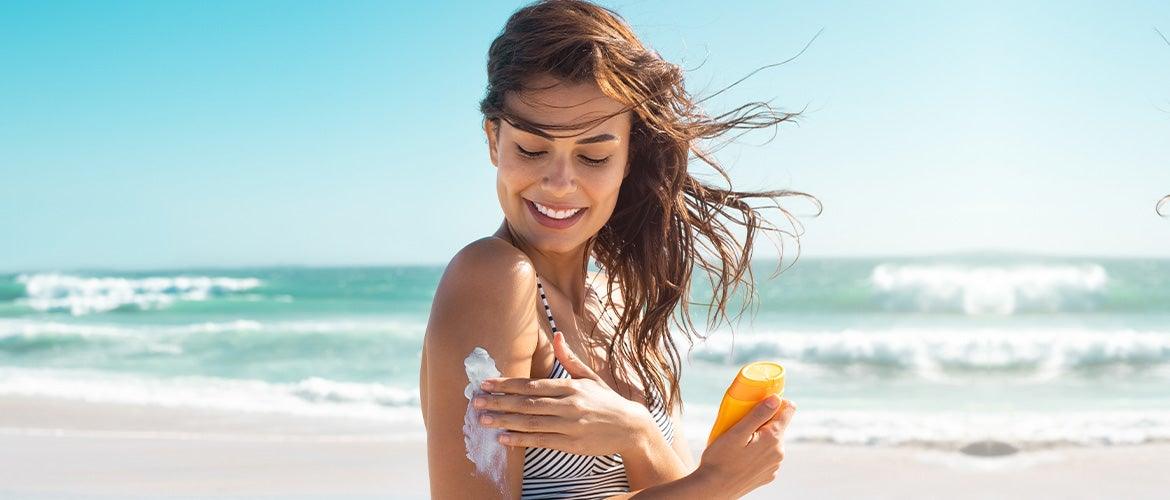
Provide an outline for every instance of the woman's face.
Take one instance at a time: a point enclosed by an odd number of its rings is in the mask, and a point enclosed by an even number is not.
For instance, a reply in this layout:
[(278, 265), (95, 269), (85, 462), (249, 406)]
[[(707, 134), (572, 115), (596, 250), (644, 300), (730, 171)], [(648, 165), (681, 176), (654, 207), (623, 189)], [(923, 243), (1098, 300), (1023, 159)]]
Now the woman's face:
[[(627, 111), (611, 117), (589, 129), (559, 130), (549, 131), (557, 135), (578, 134), (572, 137), (551, 138), (516, 128), (504, 120), (499, 120), (499, 133), (497, 138), (493, 122), (485, 120), (484, 127), (488, 137), (491, 162), (497, 167), (497, 192), (502, 209), (512, 231), (539, 250), (567, 254), (582, 245), (602, 228), (614, 210), (622, 181), (628, 173), (629, 135), (631, 128), (631, 112)], [(554, 125), (577, 124), (616, 112), (624, 106), (604, 95), (595, 84), (562, 84), (547, 89), (531, 90), (523, 100), (511, 94), (504, 97), (507, 110), (531, 122)], [(541, 77), (532, 82), (534, 87), (545, 87), (556, 81), (550, 77)]]

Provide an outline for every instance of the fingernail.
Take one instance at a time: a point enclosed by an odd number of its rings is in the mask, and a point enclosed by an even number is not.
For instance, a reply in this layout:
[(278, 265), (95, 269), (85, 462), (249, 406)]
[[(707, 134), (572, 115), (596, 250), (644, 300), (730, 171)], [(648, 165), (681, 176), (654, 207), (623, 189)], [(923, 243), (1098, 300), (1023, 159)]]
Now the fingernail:
[(500, 435), (499, 440), (501, 443), (506, 444), (510, 443), (511, 439), (510, 436), (506, 435)]
[(485, 390), (489, 390), (493, 388), (493, 383), (490, 381), (483, 381), (480, 387)]
[(769, 396), (765, 402), (765, 403), (768, 408), (774, 409), (778, 407), (779, 405), (779, 401), (777, 398)]
[(492, 417), (486, 415), (481, 417), (481, 423), (486, 424), (491, 424), (493, 420)]
[(477, 408), (482, 408), (486, 405), (486, 401), (482, 398), (475, 398), (473, 402), (474, 406)]

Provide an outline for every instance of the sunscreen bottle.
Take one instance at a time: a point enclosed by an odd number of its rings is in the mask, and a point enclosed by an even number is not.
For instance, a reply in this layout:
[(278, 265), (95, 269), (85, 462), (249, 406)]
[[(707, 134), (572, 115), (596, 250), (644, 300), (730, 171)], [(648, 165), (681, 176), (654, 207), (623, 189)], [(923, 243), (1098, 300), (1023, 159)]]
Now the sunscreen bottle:
[(707, 443), (708, 447), (719, 436), (737, 423), (761, 401), (774, 393), (782, 398), (785, 384), (785, 370), (780, 364), (768, 361), (760, 361), (747, 364), (739, 372), (722, 399), (715, 422)]

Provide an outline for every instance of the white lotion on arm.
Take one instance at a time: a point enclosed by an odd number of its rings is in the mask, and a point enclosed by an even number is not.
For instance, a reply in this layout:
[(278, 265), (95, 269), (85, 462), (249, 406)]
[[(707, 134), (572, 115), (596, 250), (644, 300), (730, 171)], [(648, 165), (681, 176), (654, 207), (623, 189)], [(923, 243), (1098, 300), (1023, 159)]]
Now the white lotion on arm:
[(467, 456), (476, 466), (477, 473), (490, 479), (503, 491), (507, 448), (497, 440), (503, 430), (498, 428), (488, 428), (479, 423), (479, 417), (482, 412), (473, 407), (472, 401), (475, 396), (488, 394), (479, 387), (483, 380), (501, 375), (489, 353), (481, 347), (475, 347), (465, 359), (464, 364), (469, 383), (464, 392), (468, 402), (463, 429)]

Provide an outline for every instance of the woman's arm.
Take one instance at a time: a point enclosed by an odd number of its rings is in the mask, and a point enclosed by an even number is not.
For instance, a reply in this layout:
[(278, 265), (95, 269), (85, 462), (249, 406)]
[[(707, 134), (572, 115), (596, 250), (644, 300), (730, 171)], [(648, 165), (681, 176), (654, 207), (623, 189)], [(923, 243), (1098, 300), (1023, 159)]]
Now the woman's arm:
[(616, 496), (608, 497), (607, 500), (614, 500), (637, 499), (642, 500), (669, 499), (673, 500), (684, 499), (709, 500), (720, 500), (733, 497), (707, 474), (697, 469), (693, 472), (679, 479), (640, 490), (635, 490)]
[(528, 377), (531, 373), (531, 361), (537, 345), (538, 317), (534, 301), (536, 286), (535, 272), (523, 254), (495, 238), (485, 238), (469, 245), (458, 253), (448, 265), (436, 291), (424, 341), (425, 370), (420, 376), (421, 399), (427, 434), (428, 467), (432, 499), (494, 498), (520, 498), (524, 447), (505, 447), (504, 463), (492, 466), (501, 473), (502, 485), (476, 473), (476, 467), (466, 456), (463, 427), (468, 401), (463, 394), (468, 382), (463, 361), (475, 347), (484, 347), (493, 358), (503, 377)]
[(684, 434), (684, 429), (682, 417), (680, 409), (680, 405), (675, 405), (671, 413), (671, 418), (673, 429), (673, 435), (671, 445), (676, 454), (685, 465), (688, 473), (695, 471), (698, 464), (695, 464), (694, 457)]
[[(622, 454), (623, 461), (632, 491), (680, 479), (692, 472), (695, 468), (690, 453), (681, 434), (681, 422), (675, 409), (671, 416), (675, 431), (672, 443), (666, 442), (648, 410), (641, 419), (643, 431), (635, 435), (635, 446)], [(603, 271), (597, 271), (588, 281), (590, 289), (601, 296), (609, 298), (612, 309), (606, 309), (602, 316), (611, 320), (610, 326), (616, 328), (615, 320), (620, 317), (625, 305), (619, 282), (610, 286), (608, 274)]]
[(622, 456), (632, 489), (644, 488), (673, 481), (685, 477), (694, 472), (696, 468), (683, 432), (681, 417), (677, 405), (672, 408), (670, 417), (674, 431), (672, 441), (668, 443), (648, 414), (649, 428), (633, 453), (628, 452)]
[(709, 446), (704, 449), (700, 465), (682, 478), (655, 486), (612, 497), (608, 500), (635, 498), (642, 499), (663, 499), (667, 498), (713, 500), (739, 498), (776, 478), (784, 457), (783, 444), (784, 434), (796, 409), (790, 402), (773, 396), (758, 404), (741, 420), (721, 435)]

